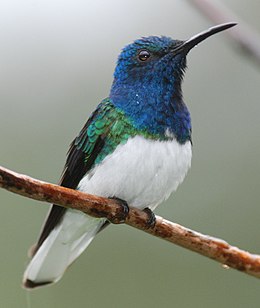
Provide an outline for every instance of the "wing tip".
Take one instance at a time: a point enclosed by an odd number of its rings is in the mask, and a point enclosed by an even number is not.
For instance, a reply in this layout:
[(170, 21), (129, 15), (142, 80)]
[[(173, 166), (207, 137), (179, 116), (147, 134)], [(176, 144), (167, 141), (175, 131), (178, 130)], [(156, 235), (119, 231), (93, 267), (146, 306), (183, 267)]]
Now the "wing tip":
[(39, 245), (36, 243), (32, 245), (28, 250), (27, 254), (29, 258), (32, 258), (36, 253), (39, 248)]

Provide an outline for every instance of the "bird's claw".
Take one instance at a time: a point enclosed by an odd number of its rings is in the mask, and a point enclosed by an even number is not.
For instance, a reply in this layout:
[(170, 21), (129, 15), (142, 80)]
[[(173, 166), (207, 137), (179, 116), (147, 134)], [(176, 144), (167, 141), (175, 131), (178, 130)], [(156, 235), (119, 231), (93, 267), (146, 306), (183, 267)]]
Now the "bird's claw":
[(146, 207), (143, 211), (147, 214), (148, 218), (146, 224), (147, 228), (153, 228), (155, 226), (156, 222), (156, 217), (154, 213), (150, 208)]
[(116, 201), (117, 201), (121, 208), (120, 209), (113, 217), (109, 218), (109, 221), (114, 224), (120, 224), (125, 223), (125, 221), (128, 215), (129, 211), (129, 207), (126, 201), (116, 197), (112, 197), (108, 199), (112, 199)]

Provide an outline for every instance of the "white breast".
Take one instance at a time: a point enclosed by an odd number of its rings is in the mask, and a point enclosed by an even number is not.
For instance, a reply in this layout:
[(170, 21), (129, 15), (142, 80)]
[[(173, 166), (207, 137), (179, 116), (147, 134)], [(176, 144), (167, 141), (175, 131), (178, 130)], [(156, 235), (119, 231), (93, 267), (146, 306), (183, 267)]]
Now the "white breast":
[(127, 144), (119, 145), (113, 153), (109, 155), (79, 182), (78, 188), (79, 190), (93, 194), (106, 197), (116, 197), (125, 200), (130, 205), (142, 209), (146, 207), (153, 209), (161, 202), (170, 196), (170, 194), (176, 190), (178, 186), (183, 180), (191, 164), (192, 151), (191, 150), (191, 143), (188, 141), (182, 145), (175, 140), (167, 141), (156, 141), (146, 139), (140, 136), (128, 139)]

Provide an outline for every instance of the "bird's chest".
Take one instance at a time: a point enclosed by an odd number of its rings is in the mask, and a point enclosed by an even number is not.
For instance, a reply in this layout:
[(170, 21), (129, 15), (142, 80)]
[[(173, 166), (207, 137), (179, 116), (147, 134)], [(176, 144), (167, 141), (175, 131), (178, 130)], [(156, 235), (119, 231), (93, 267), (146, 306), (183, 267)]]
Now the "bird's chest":
[(173, 192), (183, 180), (190, 166), (192, 154), (191, 149), (191, 144), (188, 140), (185, 144), (179, 144), (176, 140), (166, 141), (158, 141), (147, 139), (141, 136), (137, 136), (130, 139), (124, 144), (118, 146), (113, 153), (109, 155), (89, 173), (83, 178), (79, 184), (78, 189), (90, 193), (106, 197), (117, 197), (127, 201), (130, 206), (138, 207), (142, 209), (148, 206), (153, 209)]

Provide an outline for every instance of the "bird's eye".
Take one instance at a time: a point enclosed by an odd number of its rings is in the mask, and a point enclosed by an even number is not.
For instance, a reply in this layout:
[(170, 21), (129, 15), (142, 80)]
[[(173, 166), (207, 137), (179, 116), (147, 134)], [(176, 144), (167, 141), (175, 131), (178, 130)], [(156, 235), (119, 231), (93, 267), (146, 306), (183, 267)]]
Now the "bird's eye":
[(145, 50), (141, 50), (138, 54), (138, 59), (142, 62), (143, 62), (147, 61), (150, 57), (151, 55), (149, 51)]

